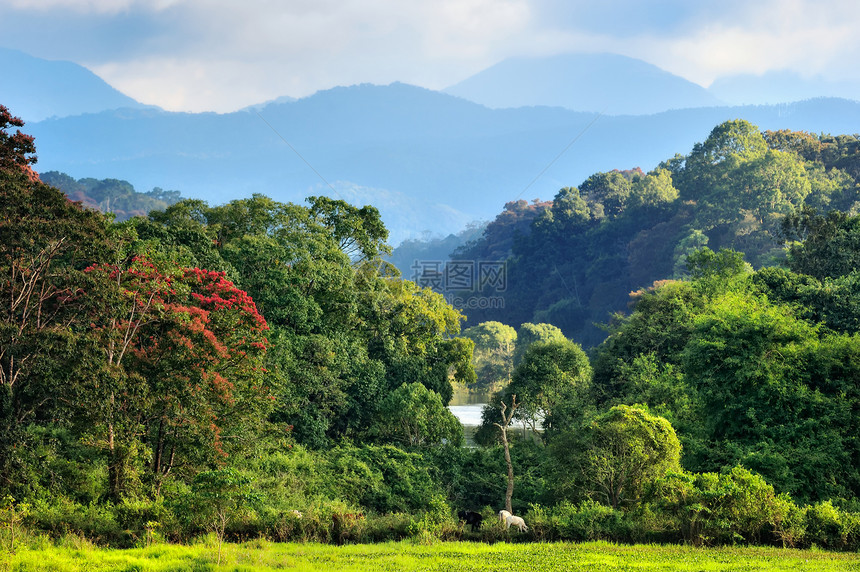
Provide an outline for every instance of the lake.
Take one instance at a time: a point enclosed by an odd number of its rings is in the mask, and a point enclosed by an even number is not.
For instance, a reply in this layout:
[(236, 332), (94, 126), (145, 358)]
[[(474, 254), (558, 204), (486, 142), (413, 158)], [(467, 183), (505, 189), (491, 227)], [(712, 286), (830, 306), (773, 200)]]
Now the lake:
[(448, 408), (464, 427), (464, 436), (467, 447), (475, 447), (474, 434), (477, 428), (481, 423), (481, 416), (482, 410), (489, 400), (490, 394), (480, 393), (455, 392)]
[[(467, 447), (476, 447), (474, 440), (474, 435), (482, 420), (481, 416), (483, 408), (487, 405), (491, 394), (481, 393), (455, 392), (448, 408), (463, 426), (464, 430), (465, 443)], [(526, 427), (522, 424), (512, 423), (511, 429), (517, 428), (523, 431), (524, 437), (526, 433)], [(542, 432), (542, 427), (538, 427), (538, 432)]]

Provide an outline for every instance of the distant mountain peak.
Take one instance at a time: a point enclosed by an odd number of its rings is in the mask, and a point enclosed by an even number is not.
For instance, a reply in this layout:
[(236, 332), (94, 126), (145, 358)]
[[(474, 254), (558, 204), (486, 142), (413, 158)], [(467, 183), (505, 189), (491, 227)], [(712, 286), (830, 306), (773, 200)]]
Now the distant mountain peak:
[(494, 108), (507, 108), (533, 106), (548, 106), (561, 107), (577, 111), (602, 112), (609, 115), (632, 115), (651, 114), (669, 110), (720, 105), (720, 101), (705, 88), (641, 60), (611, 53), (574, 53), (540, 57), (515, 57), (504, 60), (444, 90), (448, 93)]
[(289, 96), (282, 96), (259, 103), (250, 105), (240, 109), (237, 111), (246, 111), (244, 112), (259, 111), (264, 109), (270, 105), (290, 104), (298, 100), (296, 98)]
[(0, 103), (7, 106), (13, 114), (20, 117), (29, 123), (52, 117), (62, 117), (122, 108), (138, 108), (149, 107), (118, 91), (88, 69), (72, 62), (49, 60), (38, 58), (17, 50), (0, 48), (0, 66), (6, 78), (11, 80), (0, 83)]

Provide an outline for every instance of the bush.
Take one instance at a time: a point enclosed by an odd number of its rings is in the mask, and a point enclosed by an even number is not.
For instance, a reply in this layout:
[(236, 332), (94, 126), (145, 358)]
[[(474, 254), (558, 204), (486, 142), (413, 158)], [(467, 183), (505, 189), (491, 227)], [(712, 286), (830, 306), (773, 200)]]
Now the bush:
[(44, 531), (56, 538), (60, 538), (71, 535), (85, 538), (94, 543), (121, 546), (129, 546), (134, 544), (135, 539), (134, 535), (123, 529), (117, 521), (113, 505), (109, 504), (96, 504), (82, 505), (64, 497), (57, 497), (50, 502), (43, 500), (36, 501), (31, 508), (31, 521), (34, 528)]
[(567, 503), (562, 503), (553, 510), (554, 523), (558, 530), (560, 539), (578, 541), (613, 540), (625, 540), (630, 536), (624, 513), (620, 511), (591, 500), (586, 500), (577, 506)]
[[(766, 483), (762, 477), (742, 467), (735, 467), (728, 473), (670, 473), (649, 485), (647, 495), (648, 508), (655, 514), (663, 517), (661, 525), (664, 531), (674, 529), (678, 531), (684, 540), (695, 545), (745, 543), (757, 543), (763, 538), (771, 539), (783, 522), (789, 527), (783, 530), (786, 539), (795, 538), (798, 533), (796, 518), (787, 497), (777, 498), (772, 487)], [(783, 521), (786, 517), (796, 519), (793, 521)]]
[(831, 501), (825, 501), (808, 507), (806, 511), (806, 533), (804, 537), (806, 544), (834, 550), (848, 550), (855, 551), (860, 549), (860, 513), (843, 511), (833, 505)]
[(422, 544), (426, 544), (441, 540), (455, 540), (460, 538), (461, 530), (451, 514), (451, 509), (443, 495), (437, 494), (429, 498), (428, 508), (418, 517), (412, 517), (409, 526), (409, 534), (412, 539)]
[(778, 496), (776, 501), (777, 509), (775, 513), (774, 526), (774, 536), (777, 541), (781, 543), (783, 547), (795, 547), (801, 544), (806, 534), (807, 526), (807, 507), (798, 507), (791, 499), (788, 495), (783, 494)]

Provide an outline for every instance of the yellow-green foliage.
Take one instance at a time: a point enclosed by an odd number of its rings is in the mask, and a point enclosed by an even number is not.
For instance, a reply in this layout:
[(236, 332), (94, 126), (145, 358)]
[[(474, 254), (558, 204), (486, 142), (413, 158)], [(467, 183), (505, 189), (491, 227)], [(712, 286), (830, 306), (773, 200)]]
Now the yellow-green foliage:
[(65, 572), (82, 570), (95, 571), (193, 571), (216, 570), (249, 572), (287, 569), (301, 571), (335, 571), (490, 570), (527, 570), (531, 572), (636, 570), (641, 572), (670, 570), (678, 572), (765, 571), (843, 572), (860, 570), (860, 555), (853, 554), (766, 548), (737, 548), (703, 549), (686, 546), (620, 545), (602, 542), (578, 544), (547, 543), (525, 544), (494, 544), (443, 542), (427, 545), (406, 542), (363, 545), (334, 546), (314, 544), (275, 544), (260, 540), (224, 546), (221, 566), (215, 565), (215, 546), (212, 538), (194, 546), (158, 545), (143, 549), (119, 550), (101, 550), (83, 546), (48, 547), (37, 550), (22, 550), (9, 558), (7, 553), (0, 555), (0, 562), (6, 561), (6, 569), (15, 570)]

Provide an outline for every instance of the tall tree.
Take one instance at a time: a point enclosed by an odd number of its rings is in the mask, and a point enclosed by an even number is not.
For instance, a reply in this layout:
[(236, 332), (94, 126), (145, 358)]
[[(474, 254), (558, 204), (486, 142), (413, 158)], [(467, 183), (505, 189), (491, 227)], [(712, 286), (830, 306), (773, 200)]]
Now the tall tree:
[(512, 499), (514, 487), (514, 477), (513, 466), (511, 458), (509, 441), (507, 437), (507, 430), (514, 415), (519, 405), (516, 400), (516, 395), (512, 395), (511, 402), (510, 411), (508, 411), (508, 406), (504, 401), (500, 401), (500, 407), (501, 423), (495, 422), (493, 423), (500, 431), (507, 471), (507, 485), (505, 497), (505, 508), (509, 513), (513, 513), (512, 504)]
[(515, 368), (511, 383), (505, 390), (506, 395), (518, 394), (521, 401), (516, 417), (531, 426), (534, 432), (540, 424), (544, 429), (544, 437), (548, 440), (551, 434), (581, 418), (589, 407), (591, 369), (587, 357), (578, 344), (565, 340), (563, 341), (535, 342), (529, 346), (522, 360)]
[(167, 276), (146, 260), (137, 258), (128, 269), (110, 265), (95, 265), (88, 271), (116, 285), (119, 299), (90, 317), (94, 333), (101, 341), (108, 372), (114, 372), (106, 387), (97, 376), (89, 386), (89, 398), (97, 407), (79, 402), (78, 416), (91, 420), (94, 433), (104, 435), (111, 460), (111, 492), (118, 499), (129, 484), (122, 474), (128, 452), (135, 450), (138, 443), (144, 445), (151, 455), (149, 473), (156, 487), (176, 468), (187, 471), (218, 462), (250, 441), (271, 408), (272, 396), (263, 382), (262, 360), (266, 347), (266, 322), (257, 311), (252, 299), (219, 273), (196, 269), (184, 269)]
[(30, 422), (51, 417), (49, 412), (57, 402), (57, 388), (75, 380), (70, 365), (82, 361), (79, 353), (85, 349), (77, 340), (88, 308), (84, 295), (89, 281), (84, 272), (85, 267), (104, 256), (109, 249), (103, 216), (70, 203), (61, 192), (28, 177), (25, 173), (0, 169), (0, 299), (4, 300), (0, 322), (0, 425), (0, 476), (8, 486), (12, 478), (13, 448), (22, 439), (21, 430)]

